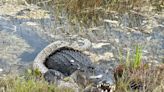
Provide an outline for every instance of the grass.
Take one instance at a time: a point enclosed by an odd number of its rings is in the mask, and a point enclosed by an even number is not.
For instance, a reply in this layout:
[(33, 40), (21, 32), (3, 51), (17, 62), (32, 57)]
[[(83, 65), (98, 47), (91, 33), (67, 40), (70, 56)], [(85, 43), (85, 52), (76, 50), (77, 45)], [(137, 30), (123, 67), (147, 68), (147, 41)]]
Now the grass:
[[(50, 10), (52, 15), (54, 15), (54, 17), (53, 17), (57, 23), (60, 23), (61, 28), (59, 29), (67, 33), (68, 34), (77, 34), (81, 35), (85, 37), (90, 31), (90, 30), (94, 30), (93, 28), (98, 31), (100, 26), (101, 27), (105, 29), (103, 30), (108, 30), (110, 22), (109, 23), (103, 20), (111, 20), (117, 21), (117, 25), (122, 25), (123, 21), (129, 21), (127, 27), (136, 31), (140, 31), (144, 32), (149, 33), (152, 31), (148, 29), (143, 29), (139, 26), (141, 22), (137, 21), (136, 22), (136, 18), (138, 20), (138, 18), (142, 20), (142, 18), (152, 20), (152, 15), (158, 13), (162, 11), (164, 6), (163, 0), (25, 0), (30, 4), (36, 4), (41, 6), (42, 8)], [(124, 18), (124, 14), (128, 14), (127, 16), (127, 20)], [(136, 27), (137, 24), (138, 30), (134, 29), (133, 26)], [(151, 25), (151, 21), (150, 23), (148, 22), (147, 26)], [(118, 28), (122, 29), (123, 28), (119, 26), (116, 28)], [(53, 30), (56, 34), (56, 29), (52, 29)], [(125, 31), (127, 30), (125, 26)], [(66, 29), (64, 28), (67, 27)], [(141, 30), (146, 30), (144, 31)]]
[[(118, 79), (117, 84), (116, 92), (129, 92), (133, 89), (128, 86), (131, 86), (130, 83), (136, 84), (133, 87), (135, 86), (138, 87), (139, 84), (140, 86), (141, 84), (142, 88), (138, 88), (136, 90), (132, 90), (135, 91), (139, 92), (137, 91), (141, 89), (143, 90), (140, 92), (163, 92), (164, 90), (164, 81), (163, 74), (164, 76), (164, 72), (163, 68), (161, 71), (157, 66), (154, 70), (154, 67), (145, 68), (145, 66), (143, 70), (143, 66), (137, 69), (129, 70), (128, 69), (124, 70), (124, 72), (122, 76)], [(157, 90), (159, 91), (156, 91)]]
[[(117, 89), (116, 87), (116, 92), (131, 92), (131, 90), (138, 92), (139, 90), (143, 90), (140, 92), (163, 92), (164, 90), (164, 65), (160, 65), (158, 66), (151, 64), (153, 65), (144, 64), (142, 61), (142, 50), (140, 46), (136, 46), (136, 49), (134, 55), (130, 55), (130, 53), (128, 50), (127, 53), (126, 62), (122, 63), (124, 61), (122, 60), (120, 65), (116, 68), (114, 72), (115, 72), (115, 78), (117, 82), (116, 83)], [(132, 58), (130, 58), (130, 56), (135, 56)], [(121, 54), (121, 50), (120, 52), (120, 56), (122, 56)], [(133, 88), (135, 88), (136, 87), (135, 91)], [(134, 84), (133, 85), (133, 86), (130, 85)]]
[[(47, 82), (41, 77), (40, 76), (37, 71), (32, 73), (30, 69), (29, 71), (28, 69), (28, 73), (23, 76), (17, 76), (9, 75), (4, 78), (1, 78), (0, 81), (0, 92), (73, 92), (73, 90), (69, 88), (59, 88), (54, 84), (50, 84)], [(30, 71), (31, 73), (29, 73)]]
[[(140, 46), (136, 46), (136, 48), (134, 54), (131, 55), (130, 51), (127, 51), (126, 62), (123, 63), (123, 59), (114, 71), (116, 82), (116, 91), (114, 92), (138, 92), (139, 90), (143, 90), (140, 92), (164, 92), (164, 65), (158, 66), (151, 65), (145, 64), (142, 61), (142, 50)], [(45, 81), (38, 70), (33, 71), (29, 69), (28, 69), (24, 76), (17, 76), (9, 75), (4, 78), (1, 78), (0, 81), (0, 92), (73, 92), (73, 90), (69, 88), (59, 88), (54, 84), (50, 84)], [(131, 88), (135, 88), (136, 86), (136, 90)], [(136, 84), (134, 85), (132, 87), (132, 84)], [(122, 53), (120, 50), (120, 54)], [(119, 55), (122, 56), (124, 55)], [(116, 70), (117, 68), (117, 72)], [(140, 88), (139, 86), (140, 84)]]
[(136, 52), (134, 58), (135, 58), (133, 62), (134, 62), (133, 65), (134, 68), (136, 68), (140, 67), (141, 63), (142, 55), (142, 51), (141, 47), (137, 46), (136, 47)]
[(135, 48), (135, 53), (134, 51), (132, 55), (130, 55), (130, 51), (128, 48), (126, 55), (126, 60), (125, 61), (127, 62), (124, 62), (123, 58), (123, 54), (121, 53), (123, 53), (122, 49), (120, 49), (118, 50), (119, 56), (120, 65), (121, 64), (125, 64), (126, 66), (127, 67), (136, 68), (140, 66), (141, 65), (142, 57), (142, 49), (138, 44)]
[[(164, 4), (163, 0), (25, 0), (29, 3), (33, 3), (47, 7), (49, 4), (57, 15), (62, 15), (63, 11), (67, 13), (68, 18), (72, 24), (80, 23), (85, 26), (92, 26), (92, 23), (96, 25), (101, 24), (102, 21), (98, 21), (106, 17), (108, 18), (108, 16), (111, 12), (122, 13), (128, 12), (131, 10), (139, 11), (140, 13), (140, 9), (144, 9), (145, 7), (146, 6), (155, 8), (152, 10), (162, 11), (163, 7), (164, 9)], [(143, 92), (164, 92), (164, 66), (156, 66), (144, 64), (142, 61), (142, 48), (138, 46), (137, 46), (135, 50), (135, 53), (131, 55), (130, 51), (127, 51), (126, 61), (127, 62), (123, 63), (123, 56), (121, 51), (119, 52), (120, 56), (120, 60), (121, 62), (119, 68), (124, 70), (119, 72), (118, 73), (122, 72), (123, 73), (119, 75), (117, 79), (117, 85), (116, 92), (130, 92), (129, 84), (132, 82), (139, 83), (141, 82), (143, 86)], [(37, 77), (35, 77), (39, 75), (38, 71), (33, 74), (29, 69), (28, 73), (33, 75), (25, 75), (25, 77), (9, 75), (5, 78), (0, 79), (0, 92), (53, 92), (72, 92), (72, 90), (70, 89), (61, 89), (56, 86), (53, 84), (48, 84), (43, 78)]]
[(104, 22), (102, 20), (105, 18), (110, 18), (108, 17), (112, 14), (110, 13), (121, 13), (130, 12), (130, 10), (135, 10), (133, 11), (139, 12), (143, 10), (149, 11), (149, 8), (154, 8), (152, 9), (158, 11), (162, 11), (162, 10), (164, 6), (163, 0), (25, 0), (29, 3), (32, 3), (40, 5), (46, 8), (49, 6), (54, 10), (54, 14), (61, 16), (63, 15), (63, 12), (66, 12), (66, 15), (71, 23), (74, 24), (80, 23), (82, 25), (86, 27), (88, 27), (96, 25), (100, 25)]
[[(119, 50), (120, 60), (120, 64), (118, 67), (118, 71), (115, 77), (116, 77), (116, 92), (130, 92), (132, 89), (129, 87), (132, 82), (136, 84), (136, 86), (139, 85), (143, 86), (142, 87), (142, 91), (145, 92), (163, 92), (164, 90), (164, 65), (162, 66), (157, 66), (145, 64), (142, 61), (142, 47), (138, 45), (135, 48), (133, 53), (130, 52), (130, 50), (127, 51), (126, 56), (125, 62), (122, 61), (124, 61), (123, 58), (122, 50)], [(42, 77), (39, 71), (38, 70), (32, 71), (31, 72), (30, 68), (24, 76), (17, 76), (9, 75), (4, 78), (0, 79), (0, 92), (72, 92), (72, 89), (62, 89), (53, 84), (48, 84)], [(135, 90), (137, 92), (138, 90), (139, 89)]]

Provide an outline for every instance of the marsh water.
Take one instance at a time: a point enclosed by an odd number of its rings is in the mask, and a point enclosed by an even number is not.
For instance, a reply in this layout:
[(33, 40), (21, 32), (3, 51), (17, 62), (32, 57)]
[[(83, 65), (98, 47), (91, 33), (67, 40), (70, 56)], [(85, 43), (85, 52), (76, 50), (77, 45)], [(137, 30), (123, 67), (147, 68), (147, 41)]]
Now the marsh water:
[[(100, 25), (93, 25), (88, 28), (83, 27), (79, 26), (79, 23), (73, 24), (70, 23), (68, 17), (66, 16), (67, 14), (60, 15), (60, 21), (55, 18), (56, 15), (51, 16), (50, 10), (45, 10), (48, 12), (44, 12), (49, 17), (39, 16), (40, 18), (31, 17), (29, 18), (23, 17), (28, 15), (30, 11), (36, 12), (36, 16), (38, 11), (46, 11), (41, 8), (37, 8), (35, 11), (31, 8), (25, 8), (19, 9), (19, 5), (17, 10), (13, 13), (8, 13), (4, 12), (7, 8), (1, 8), (6, 6), (1, 4), (0, 19), (0, 48), (1, 52), (0, 53), (0, 68), (7, 71), (7, 67), (17, 64), (25, 65), (31, 63), (39, 52), (46, 46), (50, 43), (57, 40), (63, 40), (64, 36), (71, 35), (79, 35), (85, 37), (89, 39), (94, 43), (109, 43), (108, 45), (104, 45), (98, 49), (94, 48), (91, 50), (99, 54), (103, 54), (101, 53), (110, 52), (114, 54), (114, 58), (119, 58), (118, 51), (121, 48), (125, 54), (127, 50), (133, 51), (136, 44), (142, 45), (143, 55), (143, 61), (153, 62), (158, 63), (164, 61), (164, 16), (163, 11), (161, 14), (153, 15), (149, 18), (143, 15), (141, 15), (131, 12), (116, 15), (111, 13), (110, 16), (105, 16)], [(8, 6), (8, 8), (13, 8), (11, 7)]]

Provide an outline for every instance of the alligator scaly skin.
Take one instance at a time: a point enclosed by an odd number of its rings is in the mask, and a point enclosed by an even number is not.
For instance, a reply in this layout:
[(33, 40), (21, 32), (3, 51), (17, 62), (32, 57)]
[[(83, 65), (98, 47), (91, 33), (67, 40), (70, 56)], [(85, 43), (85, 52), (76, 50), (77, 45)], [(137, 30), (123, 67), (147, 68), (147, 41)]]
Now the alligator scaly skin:
[(86, 70), (90, 68), (92, 68), (92, 66), (93, 66), (91, 61), (89, 57), (81, 52), (77, 50), (72, 49), (74, 48), (64, 47), (62, 47), (60, 48), (53, 53), (49, 55), (46, 59), (45, 63), (44, 63), (47, 68), (50, 69), (56, 70), (60, 72), (64, 75), (66, 76), (70, 76), (71, 74), (77, 70)]
[[(57, 41), (50, 44), (46, 47), (38, 54), (34, 60), (33, 67), (34, 70), (36, 70), (36, 69), (40, 71), (43, 75), (48, 71), (48, 68), (44, 65), (44, 61), (45, 62), (47, 57), (48, 57), (57, 50), (62, 47), (70, 47), (76, 49), (80, 51), (85, 51), (85, 50), (90, 48), (91, 46), (91, 42), (89, 40), (85, 39), (82, 39), (74, 41), (72, 43), (65, 41)], [(83, 44), (81, 47), (80, 43), (84, 43)]]

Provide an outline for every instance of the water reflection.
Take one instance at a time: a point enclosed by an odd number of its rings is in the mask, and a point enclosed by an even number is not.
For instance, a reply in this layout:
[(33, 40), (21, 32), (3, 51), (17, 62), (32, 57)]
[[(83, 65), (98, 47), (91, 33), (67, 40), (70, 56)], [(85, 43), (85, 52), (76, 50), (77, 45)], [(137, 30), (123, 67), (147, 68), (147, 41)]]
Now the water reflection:
[[(18, 57), (22, 59), (19, 61), (28, 62), (33, 61), (36, 56), (45, 46), (49, 44), (50, 43), (46, 40), (44, 35), (40, 33), (42, 32), (41, 31), (32, 26), (25, 25), (21, 25), (25, 22), (31, 21), (29, 20), (25, 20), (27, 21), (18, 19), (5, 20), (5, 17), (1, 18), (0, 19), (0, 28), (2, 32), (6, 32), (9, 33), (9, 36), (15, 36), (19, 38), (19, 39), (23, 39), (30, 47), (33, 51), (27, 50), (26, 50)], [(20, 50), (25, 49), (27, 48), (19, 47), (17, 48), (20, 48)]]

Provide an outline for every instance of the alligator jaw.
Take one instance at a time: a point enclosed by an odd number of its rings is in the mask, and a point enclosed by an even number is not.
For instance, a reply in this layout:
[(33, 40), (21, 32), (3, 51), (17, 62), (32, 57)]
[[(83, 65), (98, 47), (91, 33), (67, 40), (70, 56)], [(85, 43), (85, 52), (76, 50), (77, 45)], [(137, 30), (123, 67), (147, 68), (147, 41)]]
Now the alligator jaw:
[[(114, 92), (114, 91), (116, 87), (116, 85), (110, 81), (106, 82), (102, 82), (102, 80), (100, 84), (100, 81), (97, 86), (97, 88), (100, 88), (101, 90), (101, 92)], [(100, 74), (95, 76), (90, 76), (89, 78), (93, 80), (94, 79), (100, 79), (104, 77), (102, 76), (104, 75)]]

